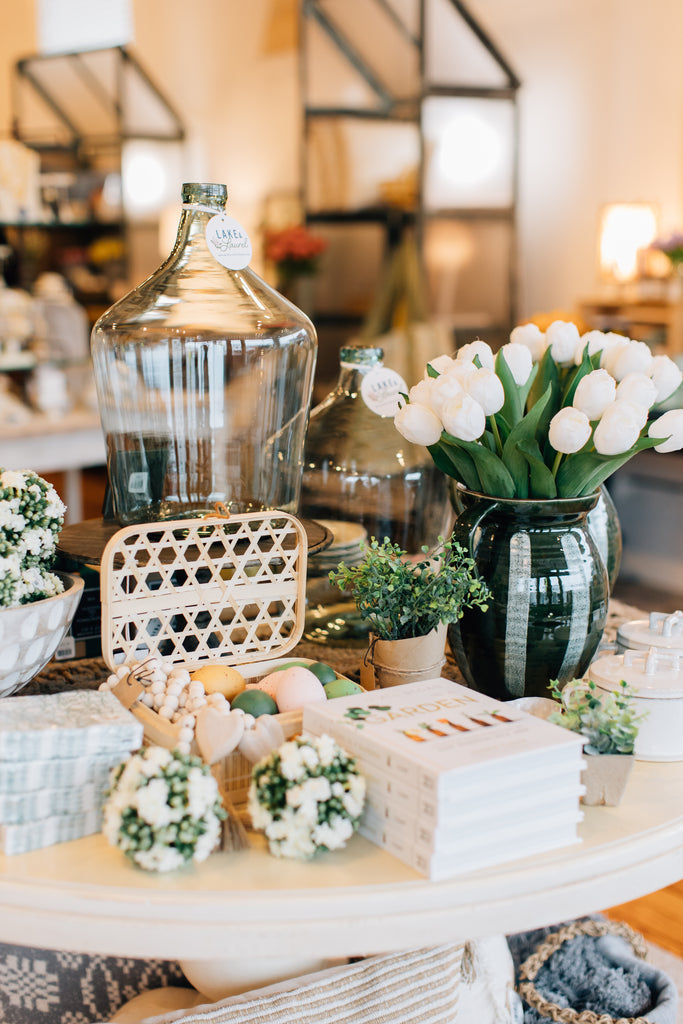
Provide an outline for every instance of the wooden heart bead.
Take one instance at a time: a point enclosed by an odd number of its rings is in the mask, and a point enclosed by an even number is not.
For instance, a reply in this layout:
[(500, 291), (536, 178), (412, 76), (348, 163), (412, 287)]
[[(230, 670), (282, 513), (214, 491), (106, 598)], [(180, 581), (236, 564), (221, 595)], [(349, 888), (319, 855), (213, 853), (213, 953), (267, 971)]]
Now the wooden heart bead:
[(261, 715), (255, 722), (253, 727), (245, 732), (239, 745), (239, 749), (246, 759), (254, 764), (284, 743), (285, 737), (281, 725), (273, 715)]
[(240, 742), (244, 733), (245, 725), (241, 714), (230, 712), (226, 714), (213, 707), (206, 705), (196, 713), (195, 739), (202, 757), (208, 764), (212, 765), (235, 750)]

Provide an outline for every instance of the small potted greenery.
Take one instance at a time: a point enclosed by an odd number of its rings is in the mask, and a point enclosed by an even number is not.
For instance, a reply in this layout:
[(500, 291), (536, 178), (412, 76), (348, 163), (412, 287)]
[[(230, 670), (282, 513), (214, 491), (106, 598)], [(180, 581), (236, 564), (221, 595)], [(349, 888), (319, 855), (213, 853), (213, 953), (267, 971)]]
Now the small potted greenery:
[(588, 765), (581, 778), (587, 790), (581, 801), (589, 805), (602, 804), (614, 806), (620, 802), (635, 759), (634, 748), (640, 724), (648, 713), (638, 713), (632, 699), (634, 695), (628, 684), (622, 680), (618, 692), (600, 693), (594, 682), (581, 679), (569, 680), (561, 689), (558, 680), (550, 681), (550, 689), (554, 698), (560, 702), (561, 708), (549, 715), (548, 720), (585, 736), (584, 752)]
[(476, 606), (486, 609), (487, 587), (479, 580), (473, 559), (469, 558), (458, 544), (440, 537), (438, 550), (430, 557), (412, 561), (403, 549), (386, 538), (381, 543), (374, 537), (369, 544), (363, 544), (364, 556), (359, 564), (349, 567), (342, 562), (329, 576), (331, 582), (351, 595), (359, 612), (371, 627), (370, 647), (365, 659), (365, 668), (374, 667), (377, 685), (386, 686), (437, 676), (443, 666), (447, 625), (460, 618), (465, 608)]

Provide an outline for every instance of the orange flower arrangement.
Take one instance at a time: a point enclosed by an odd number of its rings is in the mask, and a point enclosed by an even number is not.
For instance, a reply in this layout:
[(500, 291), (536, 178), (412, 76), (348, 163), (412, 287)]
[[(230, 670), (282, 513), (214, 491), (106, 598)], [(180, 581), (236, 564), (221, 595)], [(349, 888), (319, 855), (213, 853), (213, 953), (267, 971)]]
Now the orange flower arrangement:
[(319, 255), (327, 248), (327, 240), (311, 232), (303, 225), (295, 225), (282, 229), (265, 231), (265, 258), (276, 266), (280, 282), (286, 282), (303, 275), (311, 275), (317, 272)]

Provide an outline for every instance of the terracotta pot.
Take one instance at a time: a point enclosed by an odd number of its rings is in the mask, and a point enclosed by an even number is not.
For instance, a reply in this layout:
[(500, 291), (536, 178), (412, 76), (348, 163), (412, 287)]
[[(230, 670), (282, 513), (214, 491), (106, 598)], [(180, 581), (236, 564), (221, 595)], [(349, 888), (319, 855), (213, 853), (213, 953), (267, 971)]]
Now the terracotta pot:
[(600, 805), (615, 806), (619, 804), (622, 798), (635, 761), (635, 756), (626, 754), (602, 754), (596, 755), (588, 754), (584, 751), (586, 767), (582, 773), (582, 782), (586, 788), (586, 792), (580, 801), (587, 805)]
[(374, 669), (375, 685), (379, 687), (387, 687), (439, 677), (445, 660), (446, 625), (442, 623), (428, 634), (419, 637), (396, 640), (382, 640), (371, 634), (369, 647), (365, 659), (365, 666)]

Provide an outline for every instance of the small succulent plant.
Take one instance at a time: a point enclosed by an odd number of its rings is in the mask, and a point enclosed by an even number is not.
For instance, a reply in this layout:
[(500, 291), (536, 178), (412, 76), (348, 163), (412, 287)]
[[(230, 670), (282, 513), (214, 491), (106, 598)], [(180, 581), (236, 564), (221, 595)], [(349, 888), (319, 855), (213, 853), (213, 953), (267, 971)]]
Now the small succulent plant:
[(632, 700), (634, 693), (623, 679), (617, 692), (599, 693), (594, 682), (580, 679), (572, 679), (561, 688), (557, 679), (549, 682), (552, 696), (561, 703), (560, 709), (549, 716), (549, 721), (583, 735), (587, 741), (583, 749), (589, 754), (632, 754), (640, 725), (648, 712), (638, 712)]

